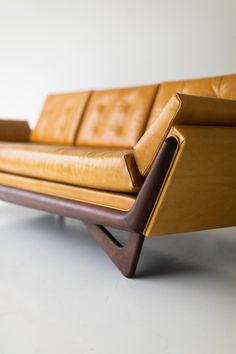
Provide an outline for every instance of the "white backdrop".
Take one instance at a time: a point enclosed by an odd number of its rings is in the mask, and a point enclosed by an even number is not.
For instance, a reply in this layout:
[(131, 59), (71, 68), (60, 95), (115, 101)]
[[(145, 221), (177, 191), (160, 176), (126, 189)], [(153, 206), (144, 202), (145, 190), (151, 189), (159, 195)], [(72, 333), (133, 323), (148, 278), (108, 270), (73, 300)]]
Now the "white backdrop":
[(37, 117), (46, 94), (50, 92), (68, 91), (91, 88), (100, 88), (157, 82), (161, 80), (168, 80), (208, 76), (236, 72), (236, 0), (230, 0), (124, 0), (56, 0), (0, 0), (0, 117), (18, 118), (28, 118), (33, 126)]

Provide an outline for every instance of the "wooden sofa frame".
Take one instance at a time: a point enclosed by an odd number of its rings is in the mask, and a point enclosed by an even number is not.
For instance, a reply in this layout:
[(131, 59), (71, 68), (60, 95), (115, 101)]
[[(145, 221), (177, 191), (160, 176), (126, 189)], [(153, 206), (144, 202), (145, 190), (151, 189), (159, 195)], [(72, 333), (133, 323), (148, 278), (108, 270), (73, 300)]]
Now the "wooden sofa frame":
[[(113, 262), (126, 277), (130, 278), (134, 276), (145, 236), (144, 237), (143, 232), (162, 186), (172, 162), (178, 146), (177, 140), (173, 137), (170, 137), (165, 140), (148, 176), (145, 181), (132, 208), (128, 212), (124, 212), (104, 207), (94, 205), (27, 191), (2, 185), (0, 185), (0, 199), (4, 201), (16, 204), (41, 210), (62, 216), (80, 219), (84, 222), (90, 233), (107, 254)], [(130, 233), (126, 244), (124, 246), (117, 240), (113, 236), (105, 227), (111, 227), (120, 230), (128, 231)]]

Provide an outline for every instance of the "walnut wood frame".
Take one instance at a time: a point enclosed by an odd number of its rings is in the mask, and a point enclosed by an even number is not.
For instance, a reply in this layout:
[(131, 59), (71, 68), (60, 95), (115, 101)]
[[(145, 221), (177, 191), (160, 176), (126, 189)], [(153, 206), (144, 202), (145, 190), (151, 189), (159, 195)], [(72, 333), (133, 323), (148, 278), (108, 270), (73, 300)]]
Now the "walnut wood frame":
[[(51, 213), (74, 218), (79, 219), (83, 221), (94, 238), (124, 275), (129, 278), (133, 276), (135, 272), (144, 240), (143, 233), (148, 220), (172, 162), (177, 149), (178, 143), (174, 137), (170, 137), (165, 140), (148, 176), (147, 176), (134, 204), (128, 212), (124, 212), (108, 208), (51, 196), (10, 187), (0, 185), (0, 199), (8, 202), (42, 210)], [(123, 246), (113, 237), (106, 227), (111, 227), (130, 232), (127, 243)]]

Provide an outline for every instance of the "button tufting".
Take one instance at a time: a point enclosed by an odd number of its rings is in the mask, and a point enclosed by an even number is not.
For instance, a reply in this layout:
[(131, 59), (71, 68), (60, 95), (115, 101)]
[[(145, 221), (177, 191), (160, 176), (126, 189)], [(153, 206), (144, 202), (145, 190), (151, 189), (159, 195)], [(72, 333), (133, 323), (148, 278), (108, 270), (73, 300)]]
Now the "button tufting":
[(77, 145), (94, 146), (100, 146), (129, 147), (133, 147), (142, 134), (145, 126), (149, 111), (157, 89), (157, 84), (148, 86), (120, 89), (100, 91), (94, 92), (89, 103), (78, 134)]
[(55, 143), (72, 144), (74, 141), (78, 126), (83, 113), (84, 108), (90, 95), (90, 92), (78, 92), (80, 93), (59, 94), (53, 95), (49, 95), (46, 101), (36, 127), (31, 136), (31, 140), (35, 142), (44, 142)]

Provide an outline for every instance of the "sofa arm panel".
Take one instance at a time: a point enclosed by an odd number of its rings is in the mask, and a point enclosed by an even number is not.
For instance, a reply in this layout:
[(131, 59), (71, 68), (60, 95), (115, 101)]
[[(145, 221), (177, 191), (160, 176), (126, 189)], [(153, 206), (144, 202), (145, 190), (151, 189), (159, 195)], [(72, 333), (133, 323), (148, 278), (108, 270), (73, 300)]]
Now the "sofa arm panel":
[(229, 126), (236, 126), (236, 101), (223, 99), (177, 94), (170, 99), (158, 118), (150, 127), (139, 141), (134, 148), (134, 153), (137, 165), (142, 175), (146, 176), (149, 172), (152, 165), (158, 153), (163, 142), (167, 136), (172, 126), (184, 125)]
[(30, 128), (27, 121), (17, 120), (0, 120), (0, 141), (19, 142), (25, 142), (29, 141), (30, 133)]
[(145, 236), (162, 235), (203, 230), (216, 228), (236, 226), (236, 127), (219, 126), (205, 126), (179, 125), (172, 130), (172, 133), (179, 137), (180, 145), (174, 161), (160, 193), (157, 198), (144, 231)]

